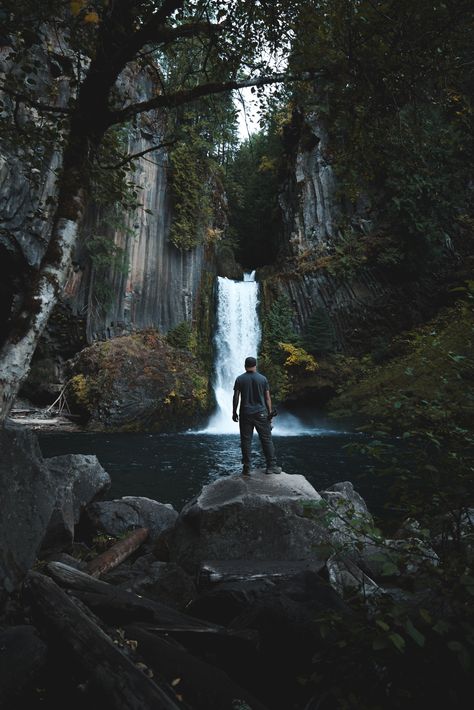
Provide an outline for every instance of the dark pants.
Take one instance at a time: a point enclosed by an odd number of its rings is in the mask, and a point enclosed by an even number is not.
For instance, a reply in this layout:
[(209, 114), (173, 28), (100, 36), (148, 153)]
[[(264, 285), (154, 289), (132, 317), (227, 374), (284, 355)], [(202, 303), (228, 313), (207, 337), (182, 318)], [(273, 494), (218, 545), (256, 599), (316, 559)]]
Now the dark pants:
[(252, 415), (246, 414), (240, 414), (239, 418), (242, 459), (243, 464), (250, 466), (251, 445), (254, 427), (259, 436), (266, 462), (268, 466), (276, 464), (276, 456), (271, 434), (271, 424), (266, 411)]

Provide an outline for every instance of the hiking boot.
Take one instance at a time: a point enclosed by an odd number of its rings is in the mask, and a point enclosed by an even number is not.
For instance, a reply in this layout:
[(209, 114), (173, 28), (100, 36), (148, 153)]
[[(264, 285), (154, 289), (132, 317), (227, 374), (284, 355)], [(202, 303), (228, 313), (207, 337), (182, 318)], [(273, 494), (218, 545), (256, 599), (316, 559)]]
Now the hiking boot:
[(250, 466), (248, 465), (244, 465), (242, 470), (242, 474), (241, 475), (245, 477), (249, 477), (250, 475)]
[(267, 466), (265, 473), (268, 474), (278, 474), (282, 473), (282, 469), (280, 466), (274, 465), (269, 465), (271, 466)]

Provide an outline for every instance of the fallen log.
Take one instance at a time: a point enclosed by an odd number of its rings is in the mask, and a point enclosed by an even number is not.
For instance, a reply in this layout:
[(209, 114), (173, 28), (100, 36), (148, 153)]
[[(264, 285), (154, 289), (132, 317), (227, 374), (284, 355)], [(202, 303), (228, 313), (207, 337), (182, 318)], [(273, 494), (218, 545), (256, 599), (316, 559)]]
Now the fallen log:
[(24, 585), (24, 592), (33, 611), (52, 639), (57, 640), (73, 654), (76, 659), (88, 673), (115, 710), (181, 710), (182, 706), (142, 672), (113, 642), (110, 637), (76, 606), (68, 596), (52, 579), (35, 572), (30, 572), (27, 576)]
[(48, 574), (61, 586), (73, 591), (74, 595), (78, 597), (97, 614), (107, 622), (117, 624), (140, 622), (151, 622), (164, 631), (175, 629), (198, 632), (216, 633), (230, 635), (224, 627), (186, 615), (164, 604), (141, 597), (132, 592), (125, 591), (60, 562), (51, 562), (45, 567)]
[(173, 684), (175, 690), (184, 701), (189, 703), (194, 710), (234, 710), (239, 707), (248, 710), (265, 710), (264, 705), (222, 670), (200, 659), (193, 656), (185, 650), (154, 634), (142, 628), (134, 626), (126, 626), (125, 631), (127, 638), (138, 642), (137, 649), (146, 664), (153, 672), (160, 673), (168, 683)]
[(98, 577), (102, 574), (116, 568), (120, 563), (126, 559), (142, 545), (148, 537), (150, 531), (146, 528), (139, 528), (134, 530), (123, 539), (114, 544), (114, 545), (91, 561), (87, 567), (87, 573), (94, 577)]
[(304, 572), (310, 572), (319, 573), (325, 566), (325, 560), (208, 560), (201, 563), (198, 575), (198, 587), (205, 588), (215, 583), (234, 581), (245, 582), (265, 579), (275, 581), (287, 580)]

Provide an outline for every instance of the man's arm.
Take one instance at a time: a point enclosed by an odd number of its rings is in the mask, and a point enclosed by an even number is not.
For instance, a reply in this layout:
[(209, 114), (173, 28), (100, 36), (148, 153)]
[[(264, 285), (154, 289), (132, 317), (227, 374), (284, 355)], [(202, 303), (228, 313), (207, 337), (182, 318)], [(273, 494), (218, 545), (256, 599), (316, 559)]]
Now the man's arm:
[(269, 415), (271, 414), (272, 410), (272, 404), (270, 392), (268, 389), (265, 392), (265, 403), (267, 408), (268, 414)]
[(235, 389), (234, 388), (233, 401), (233, 413), (232, 418), (234, 422), (237, 422), (238, 420), (237, 410), (239, 401), (240, 394), (239, 390)]

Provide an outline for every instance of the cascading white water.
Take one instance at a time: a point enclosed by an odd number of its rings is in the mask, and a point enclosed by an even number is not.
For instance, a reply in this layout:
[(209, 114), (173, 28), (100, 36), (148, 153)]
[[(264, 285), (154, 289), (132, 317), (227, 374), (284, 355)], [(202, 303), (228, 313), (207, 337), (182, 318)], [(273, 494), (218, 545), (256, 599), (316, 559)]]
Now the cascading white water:
[[(193, 432), (211, 434), (238, 434), (240, 428), (232, 420), (232, 409), (233, 387), (236, 377), (244, 371), (244, 361), (247, 356), (257, 356), (261, 338), (261, 331), (258, 314), (259, 292), (259, 285), (255, 280), (255, 272), (244, 274), (244, 281), (236, 281), (218, 276), (217, 293), (217, 327), (214, 339), (215, 347), (215, 368), (214, 391), (217, 404), (217, 408), (206, 429)], [(295, 416), (288, 413), (281, 413), (274, 422), (273, 434), (277, 436), (300, 436), (309, 435), (314, 436), (341, 433), (316, 423), (304, 424)]]
[(207, 433), (223, 434), (228, 433), (238, 433), (238, 427), (232, 420), (232, 408), (233, 386), (236, 377), (244, 371), (244, 361), (247, 356), (257, 357), (261, 336), (261, 332), (257, 309), (259, 300), (259, 286), (255, 279), (255, 272), (244, 274), (244, 281), (234, 281), (223, 277), (218, 277), (217, 308), (217, 327), (215, 336), (216, 358), (216, 367), (214, 389), (217, 405), (217, 411), (212, 417), (206, 430)]

